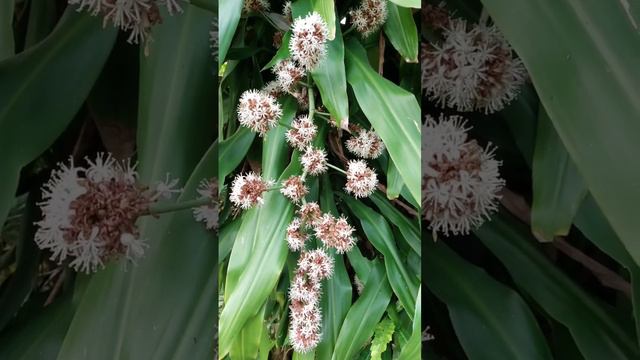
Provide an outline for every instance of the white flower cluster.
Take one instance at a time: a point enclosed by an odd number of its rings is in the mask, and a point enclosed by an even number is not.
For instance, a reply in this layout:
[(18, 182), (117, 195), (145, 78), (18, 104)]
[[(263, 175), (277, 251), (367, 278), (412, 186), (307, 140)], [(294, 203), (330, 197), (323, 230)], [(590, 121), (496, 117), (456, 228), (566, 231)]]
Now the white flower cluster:
[(182, 11), (180, 4), (183, 0), (72, 0), (68, 0), (69, 5), (78, 5), (77, 11), (86, 11), (93, 16), (102, 15), (104, 19), (102, 24), (105, 26), (110, 23), (124, 31), (131, 32), (127, 42), (136, 44), (149, 40), (151, 28), (155, 25), (162, 23), (162, 18), (160, 12), (163, 6), (171, 16)]
[(239, 123), (253, 131), (258, 132), (260, 136), (264, 136), (269, 130), (275, 126), (282, 115), (282, 109), (280, 105), (274, 97), (263, 91), (253, 90), (247, 90), (241, 96), (237, 110)]
[(303, 18), (296, 18), (291, 29), (292, 34), (290, 39), (289, 48), (293, 59), (302, 67), (307, 70), (313, 70), (326, 56), (327, 51), (326, 47), (326, 43), (328, 39), (328, 27), (326, 23), (316, 11)]
[(270, 7), (269, 1), (265, 0), (244, 0), (243, 3), (243, 12), (249, 14), (247, 13), (260, 12), (265, 12), (269, 11)]
[(469, 26), (464, 19), (452, 19), (443, 29), (444, 40), (439, 44), (427, 44), (423, 50), (422, 59), (422, 85), (428, 97), (440, 106), (454, 108), (460, 111), (472, 111), (476, 110), (491, 113), (501, 110), (518, 95), (519, 89), (527, 77), (527, 73), (521, 61), (513, 55), (512, 49), (496, 27), (476, 24)]
[(345, 142), (348, 151), (360, 157), (368, 159), (376, 159), (385, 151), (385, 145), (375, 131), (369, 130), (359, 130), (357, 134)]
[(42, 188), (43, 201), (39, 203), (43, 216), (42, 220), (37, 222), (38, 229), (35, 235), (35, 241), (40, 248), (50, 250), (52, 254), (50, 258), (60, 263), (70, 258), (69, 266), (76, 270), (88, 273), (96, 271), (111, 259), (123, 256), (134, 263), (143, 256), (147, 244), (140, 236), (136, 223), (137, 219), (148, 211), (151, 204), (178, 191), (175, 187), (177, 181), (172, 181), (168, 178), (151, 189), (137, 183), (137, 172), (130, 162), (118, 162), (109, 155), (99, 154), (95, 160), (87, 159), (88, 166), (84, 167), (75, 166), (72, 160), (69, 164), (60, 164), (58, 169), (53, 171), (50, 179)]
[(274, 181), (270, 180), (263, 180), (261, 176), (253, 172), (248, 172), (250, 173), (237, 175), (232, 184), (232, 189), (229, 197), (231, 202), (242, 209), (248, 209), (257, 205), (259, 206), (264, 203), (264, 193), (269, 190), (274, 185)]
[(361, 33), (365, 38), (376, 32), (385, 22), (387, 17), (387, 7), (386, 0), (362, 0), (362, 1), (359, 7), (350, 11), (351, 21), (357, 31)]
[(216, 178), (211, 178), (213, 179), (203, 180), (200, 184), (196, 191), (200, 196), (201, 199), (206, 199), (211, 200), (209, 204), (200, 206), (193, 209), (194, 218), (198, 221), (205, 223), (207, 229), (210, 230), (217, 229), (218, 225), (218, 214), (219, 210), (218, 201), (218, 183)]
[(499, 192), (505, 184), (499, 173), (500, 162), (494, 159), (495, 148), (489, 146), (483, 149), (473, 140), (468, 140), (464, 119), (459, 116), (448, 117), (441, 115), (438, 121), (428, 115), (422, 129), (423, 209), (425, 217), (434, 233), (441, 232), (447, 235), (467, 234), (470, 230), (479, 226), (498, 208)]

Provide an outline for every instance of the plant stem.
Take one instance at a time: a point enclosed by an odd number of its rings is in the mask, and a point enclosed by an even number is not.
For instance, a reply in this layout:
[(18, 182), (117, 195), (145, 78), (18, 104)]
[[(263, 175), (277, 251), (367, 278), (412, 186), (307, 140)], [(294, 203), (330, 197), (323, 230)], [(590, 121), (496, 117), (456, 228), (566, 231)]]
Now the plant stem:
[(353, 27), (352, 25), (350, 28), (345, 31), (342, 35), (343, 35), (343, 37), (347, 35), (349, 33), (355, 29), (354, 25)]
[(346, 171), (331, 164), (327, 163), (327, 165), (328, 167), (340, 172), (341, 173), (345, 175), (347, 174)]
[[(313, 121), (313, 119), (315, 111), (315, 105), (314, 90), (312, 86), (311, 85), (308, 89), (308, 93), (309, 111), (308, 116), (311, 121)], [(311, 83), (311, 79), (310, 75), (309, 75), (307, 80), (310, 85)]]
[(197, 207), (210, 204), (212, 199), (207, 198), (203, 198), (182, 202), (173, 203), (167, 204), (162, 204), (150, 206), (148, 211), (145, 215), (158, 215), (171, 212), (174, 212)]
[(332, 115), (329, 113), (318, 111), (316, 109), (316, 113), (320, 115), (330, 116), (329, 117)]

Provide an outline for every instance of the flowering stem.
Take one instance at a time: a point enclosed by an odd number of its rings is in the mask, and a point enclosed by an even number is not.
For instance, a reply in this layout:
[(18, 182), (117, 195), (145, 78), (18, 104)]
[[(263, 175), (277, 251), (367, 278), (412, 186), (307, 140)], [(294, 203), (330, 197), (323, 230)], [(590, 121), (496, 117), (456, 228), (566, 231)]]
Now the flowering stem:
[(488, 21), (489, 17), (489, 14), (486, 8), (487, 7), (483, 7), (479, 20), (479, 24), (482, 25), (486, 25)]
[[(311, 121), (313, 121), (313, 119), (315, 111), (315, 104), (314, 91), (313, 87), (309, 87), (308, 89), (308, 93), (309, 111), (308, 116)], [(311, 83), (311, 79), (309, 75), (308, 81)]]
[(341, 173), (345, 175), (347, 174), (346, 171), (331, 164), (327, 163), (327, 165), (328, 167), (340, 172)]
[(320, 115), (330, 116), (329, 117), (332, 115), (329, 113), (318, 111), (316, 109), (316, 113)]
[(165, 204), (161, 204), (150, 206), (148, 210), (144, 215), (158, 215), (166, 213), (179, 211), (183, 210), (211, 204), (211, 199), (207, 198), (204, 198), (181, 202)]

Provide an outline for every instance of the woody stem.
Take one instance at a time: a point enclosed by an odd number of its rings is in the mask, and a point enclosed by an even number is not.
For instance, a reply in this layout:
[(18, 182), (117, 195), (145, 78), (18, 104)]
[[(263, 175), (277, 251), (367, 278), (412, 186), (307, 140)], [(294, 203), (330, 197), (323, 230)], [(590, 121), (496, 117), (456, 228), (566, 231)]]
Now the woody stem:
[(208, 198), (202, 198), (200, 199), (196, 199), (183, 202), (179, 202), (166, 204), (157, 204), (150, 206), (148, 210), (144, 215), (157, 215), (189, 209), (197, 207), (211, 204), (212, 200)]

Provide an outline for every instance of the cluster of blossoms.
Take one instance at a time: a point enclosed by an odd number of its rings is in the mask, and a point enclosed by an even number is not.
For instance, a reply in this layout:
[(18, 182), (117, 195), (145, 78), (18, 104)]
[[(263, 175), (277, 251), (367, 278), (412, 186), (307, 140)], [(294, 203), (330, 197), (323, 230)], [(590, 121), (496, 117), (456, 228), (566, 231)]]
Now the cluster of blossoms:
[(218, 214), (219, 210), (218, 197), (218, 180), (214, 178), (202, 180), (197, 189), (200, 199), (206, 199), (210, 201), (208, 204), (203, 205), (193, 208), (193, 214), (196, 221), (203, 222), (208, 230), (217, 230), (218, 226)]
[(260, 136), (264, 136), (269, 130), (275, 126), (282, 115), (282, 110), (281, 106), (277, 101), (275, 97), (263, 91), (253, 90), (247, 90), (241, 96), (237, 110), (239, 123), (257, 133), (258, 132)]
[(386, 0), (362, 0), (360, 6), (350, 11), (351, 21), (356, 30), (362, 34), (365, 38), (376, 32), (385, 22), (387, 17), (387, 7)]
[(355, 136), (345, 142), (348, 151), (362, 158), (369, 159), (376, 159), (384, 152), (385, 146), (379, 136), (373, 131), (360, 129)]
[(422, 202), (424, 215), (435, 236), (437, 232), (457, 234), (466, 234), (473, 228), (480, 226), (497, 208), (497, 202), (500, 197), (499, 192), (505, 184), (499, 173), (500, 162), (494, 159), (494, 149), (490, 145), (483, 149), (475, 140), (468, 140), (466, 123), (461, 116), (441, 116), (437, 121), (428, 114), (422, 129), (422, 140), (423, 198)]
[(77, 11), (88, 11), (92, 16), (103, 15), (103, 27), (110, 23), (124, 31), (130, 32), (128, 42), (137, 44), (141, 42), (148, 42), (150, 39), (150, 33), (151, 29), (154, 25), (162, 23), (161, 8), (165, 8), (171, 16), (182, 11), (180, 4), (181, 0), (68, 0), (69, 4), (78, 6)]
[(487, 114), (501, 110), (516, 97), (527, 76), (523, 63), (515, 56), (510, 46), (496, 27), (483, 24), (470, 25), (463, 19), (448, 19), (445, 25), (441, 14), (433, 20), (438, 22), (433, 26), (441, 29), (443, 40), (437, 44), (423, 44), (421, 57), (422, 65), (422, 85), (428, 97), (442, 107), (451, 107), (464, 112), (478, 110)]
[(61, 263), (67, 260), (73, 269), (87, 273), (94, 272), (111, 260), (123, 257), (134, 263), (144, 255), (147, 244), (140, 236), (136, 223), (138, 218), (149, 213), (150, 206), (163, 198), (167, 199), (180, 190), (176, 189), (177, 180), (170, 180), (168, 176), (165, 182), (157, 183), (153, 188), (138, 183), (135, 167), (129, 161), (119, 162), (109, 155), (99, 154), (94, 161), (87, 159), (88, 166), (84, 167), (76, 166), (71, 160), (69, 164), (60, 164), (58, 169), (53, 171), (49, 182), (44, 185), (42, 190), (43, 201), (39, 204), (44, 218), (36, 223), (38, 229), (35, 235), (35, 241), (41, 249), (51, 250), (51, 260)]
[(243, 5), (243, 12), (246, 14), (253, 13), (257, 13), (269, 11), (270, 7), (269, 1), (265, 0), (244, 0)]

